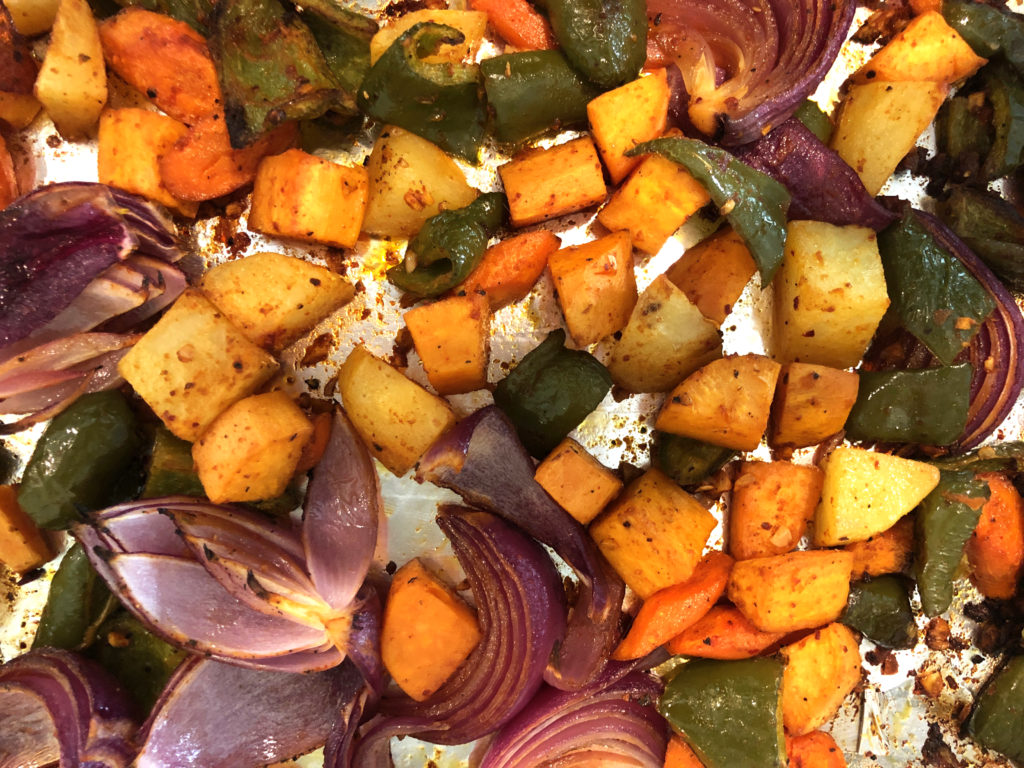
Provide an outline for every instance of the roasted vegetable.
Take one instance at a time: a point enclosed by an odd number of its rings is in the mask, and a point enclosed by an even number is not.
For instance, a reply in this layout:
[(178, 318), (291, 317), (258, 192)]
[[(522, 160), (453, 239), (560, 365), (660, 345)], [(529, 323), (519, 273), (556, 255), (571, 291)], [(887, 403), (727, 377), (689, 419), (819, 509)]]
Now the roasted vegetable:
[(939, 204), (939, 212), (944, 222), (1013, 290), (1024, 290), (1024, 219), (1014, 206), (993, 192), (958, 185), (953, 187), (948, 198)]
[(697, 484), (716, 472), (723, 466), (738, 455), (737, 451), (692, 438), (665, 432), (657, 432), (652, 460), (660, 469), (679, 484), (685, 486)]
[(542, 4), (547, 10), (554, 34), (570, 62), (589, 79), (607, 90), (636, 78), (646, 58), (647, 25), (646, 4), (640, 0), (546, 0)]
[(1001, 753), (1016, 761), (1024, 761), (1024, 732), (1020, 727), (1019, 715), (1021, 698), (1024, 694), (1024, 656), (1014, 656), (989, 680), (976, 699), (967, 724), (967, 732), (983, 746)]
[(53, 578), (33, 642), (33, 648), (58, 648), (70, 650), (80, 650), (92, 644), (96, 638), (100, 625), (119, 604), (103, 581), (91, 566), (81, 544), (75, 543), (64, 556)]
[(841, 621), (882, 647), (897, 649), (912, 648), (916, 642), (916, 627), (905, 578), (890, 575), (852, 584), (847, 605)]

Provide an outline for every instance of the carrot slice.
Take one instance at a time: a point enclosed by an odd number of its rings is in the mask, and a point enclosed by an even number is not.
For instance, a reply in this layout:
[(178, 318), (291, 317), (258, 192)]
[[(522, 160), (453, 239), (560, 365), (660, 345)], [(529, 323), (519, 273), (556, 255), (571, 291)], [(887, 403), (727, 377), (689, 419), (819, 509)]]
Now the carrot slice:
[(618, 660), (625, 660), (641, 658), (694, 624), (710, 610), (724, 592), (734, 560), (723, 552), (714, 551), (705, 555), (687, 581), (661, 589), (650, 596), (642, 605), (627, 635), (614, 652), (612, 658)]
[(847, 764), (841, 750), (830, 734), (820, 731), (813, 731), (804, 735), (790, 738), (786, 737), (786, 745), (789, 768), (846, 768)]
[(520, 234), (503, 240), (488, 248), (479, 264), (459, 288), (460, 292), (480, 292), (486, 295), (492, 311), (523, 298), (532, 288), (547, 265), (548, 257), (561, 247), (560, 239), (547, 229)]
[(974, 532), (966, 547), (966, 552), (976, 586), (986, 597), (1006, 599), (1014, 595), (1024, 562), (1024, 501), (1011, 482), (1002, 474), (988, 473), (980, 476), (988, 482), (991, 494), (983, 508), (981, 516)]
[(668, 743), (664, 764), (664, 768), (704, 768), (704, 765), (690, 747), (677, 735), (673, 735), (670, 739)]
[(696, 622), (676, 636), (666, 645), (671, 654), (725, 660), (734, 660), (750, 658), (761, 654), (783, 638), (785, 633), (764, 632), (758, 629), (735, 607), (723, 605), (714, 607)]
[(474, 10), (487, 12), (490, 23), (496, 32), (506, 41), (517, 48), (532, 50), (551, 49), (558, 46), (547, 19), (526, 0), (471, 0), (470, 6)]

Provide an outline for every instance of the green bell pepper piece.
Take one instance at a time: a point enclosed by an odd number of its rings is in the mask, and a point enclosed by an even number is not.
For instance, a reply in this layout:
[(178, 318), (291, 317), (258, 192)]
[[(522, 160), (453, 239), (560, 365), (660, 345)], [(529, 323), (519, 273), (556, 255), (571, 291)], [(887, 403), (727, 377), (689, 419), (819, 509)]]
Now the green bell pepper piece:
[(587, 103), (600, 94), (600, 90), (580, 76), (571, 66), (563, 54), (556, 50), (518, 52), (486, 59), (480, 65), (488, 103), (493, 111), (496, 136), (499, 141), (517, 143), (552, 130), (587, 124)]
[(173, 435), (169, 430), (161, 426), (156, 431), (149, 461), (146, 481), (140, 498), (154, 498), (163, 496), (180, 495), (196, 497), (205, 497), (205, 492), (194, 466), (192, 455), (192, 444)]
[(33, 643), (33, 648), (49, 647), (80, 651), (93, 643), (100, 625), (119, 604), (100, 577), (92, 567), (82, 546), (76, 542), (66, 553), (53, 577)]
[(833, 126), (829, 117), (820, 107), (817, 103), (808, 99), (802, 102), (793, 115), (823, 143), (828, 144), (833, 131)]
[(904, 328), (926, 345), (944, 365), (950, 365), (969, 343), (995, 307), (994, 301), (987, 291), (960, 260), (939, 246), (912, 211), (879, 234), (878, 243), (892, 310)]
[(483, 257), (489, 238), (504, 224), (508, 209), (505, 194), (496, 192), (481, 195), (472, 203), (462, 208), (450, 211), (443, 211), (427, 220), (419, 232), (410, 242), (403, 262), (387, 271), (387, 280), (401, 289), (420, 297), (437, 296), (453, 288), (466, 279)]
[(612, 381), (607, 369), (592, 355), (585, 351), (566, 349), (565, 345), (565, 330), (558, 329), (551, 332), (539, 346), (529, 352), (509, 374), (497, 384), (494, 393), (494, 402), (512, 421), (523, 444), (531, 454), (538, 458), (544, 457), (594, 410), (612, 388)]
[(745, 241), (760, 272), (762, 284), (766, 286), (772, 279), (783, 258), (786, 233), (786, 217), (791, 197), (782, 184), (736, 159), (726, 151), (696, 140), (681, 138), (664, 138), (640, 144), (625, 154), (632, 156), (653, 153), (663, 156), (685, 167), (707, 190), (716, 206)]
[(697, 484), (715, 472), (739, 454), (734, 450), (717, 446), (692, 438), (668, 433), (658, 432), (655, 437), (654, 461), (661, 470), (679, 484), (683, 486)]
[(370, 40), (378, 30), (377, 22), (356, 12), (343, 8), (330, 0), (305, 0), (302, 4), (302, 16), (317, 42), (334, 77), (344, 91), (354, 97), (370, 67)]
[(683, 665), (668, 683), (659, 703), (659, 710), (674, 728), (681, 732), (706, 768), (781, 768), (786, 765), (781, 709), (782, 662), (771, 657), (736, 661), (695, 660)]
[(886, 575), (851, 585), (847, 606), (840, 620), (880, 646), (895, 649), (913, 648), (916, 643), (916, 626), (905, 581), (900, 576)]
[(978, 159), (979, 164), (988, 154), (992, 145), (991, 124), (983, 118), (982, 110), (974, 107), (976, 103), (963, 94), (947, 100), (942, 106), (935, 120), (938, 148), (944, 154), (957, 159), (971, 153)]
[(554, 35), (572, 65), (588, 79), (606, 89), (614, 88), (636, 78), (646, 60), (648, 20), (645, 0), (546, 0), (542, 3), (548, 13)]
[(1010, 472), (1024, 472), (1024, 443), (1019, 441), (985, 446), (965, 454), (936, 459), (931, 462), (941, 470), (945, 471), (969, 469), (976, 473), (1012, 471)]
[(967, 732), (984, 747), (998, 752), (1017, 762), (1024, 762), (1024, 731), (1021, 727), (1021, 719), (1024, 714), (1024, 656), (1016, 656), (1009, 659), (1001, 669), (995, 673), (978, 695), (967, 723)]
[(1011, 288), (1019, 291), (1024, 289), (1024, 219), (1014, 206), (994, 193), (964, 186), (956, 186), (951, 189), (949, 198), (938, 206), (939, 213), (944, 222)]
[(484, 138), (486, 113), (480, 91), (479, 68), (475, 65), (454, 66), (442, 63), (435, 64), (427, 63), (422, 59), (437, 52), (442, 45), (463, 43), (464, 34), (448, 26), (426, 22), (416, 24), (400, 36), (380, 57), (367, 73), (358, 92), (358, 107), (375, 120), (404, 128), (471, 162), (476, 162)]
[(140, 7), (155, 12), (164, 14), (187, 24), (205, 37), (209, 36), (215, 4), (215, 0), (116, 0), (121, 7)]
[(917, 514), (916, 525), (917, 556), (915, 562), (916, 576), (924, 613), (930, 617), (936, 616), (948, 609), (952, 601), (954, 576), (959, 565), (967, 542), (976, 527), (982, 509), (990, 494), (989, 485), (970, 471), (942, 472), (938, 486), (922, 501)]
[(1004, 58), (1019, 72), (1024, 76), (1024, 19), (1014, 13), (1004, 12), (992, 6), (971, 1), (963, 2), (959, 0), (945, 0), (942, 4), (942, 13), (946, 20), (964, 39), (979, 56), (990, 59), (1000, 55)]
[(53, 419), (38, 442), (26, 467), (19, 489), (19, 503), (28, 515), (42, 528), (63, 529), (80, 520), (82, 513), (98, 509), (116, 501), (113, 490), (137, 457), (141, 444), (134, 415), (123, 396), (118, 391), (106, 391), (83, 396)]
[(848, 439), (856, 441), (914, 443), (933, 445), (949, 445), (962, 434), (967, 422), (970, 399), (970, 387), (973, 371), (970, 363), (953, 366), (916, 370), (860, 371), (857, 399), (846, 421), (845, 428)]
[(993, 110), (993, 128), (994, 134), (991, 148), (985, 159), (981, 172), (984, 179), (993, 180), (1008, 175), (1018, 168), (1024, 160), (1024, 84), (1012, 69), (997, 62), (985, 67), (981, 74), (987, 99)]

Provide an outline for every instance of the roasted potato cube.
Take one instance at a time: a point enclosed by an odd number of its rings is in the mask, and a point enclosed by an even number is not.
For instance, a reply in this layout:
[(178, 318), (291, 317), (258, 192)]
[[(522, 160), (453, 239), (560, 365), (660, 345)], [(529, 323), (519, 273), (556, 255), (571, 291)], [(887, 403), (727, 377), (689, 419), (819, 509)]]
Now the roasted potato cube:
[(438, 393), (446, 395), (469, 392), (486, 387), (489, 356), (489, 329), (491, 316), (487, 297), (474, 293), (466, 295), (458, 295), (419, 306), (406, 312), (404, 318), (430, 383)]
[(587, 111), (591, 129), (602, 159), (612, 181), (616, 184), (626, 177), (641, 161), (641, 157), (626, 157), (624, 153), (639, 144), (659, 137), (666, 130), (670, 95), (665, 69), (658, 69), (649, 75), (641, 77), (602, 94), (588, 103)]
[(786, 733), (792, 736), (804, 735), (829, 722), (837, 712), (843, 701), (860, 682), (862, 674), (859, 644), (853, 632), (843, 624), (832, 623), (813, 632), (797, 642), (782, 648), (780, 653), (785, 661), (782, 688), (782, 714)]
[(565, 438), (538, 466), (535, 473), (535, 479), (551, 496), (579, 522), (584, 525), (588, 525), (621, 490), (622, 482), (612, 471), (601, 464), (573, 439)]
[(285, 392), (275, 391), (243, 398), (219, 415), (193, 446), (192, 454), (199, 477), (208, 498), (215, 503), (256, 501), (275, 497), (283, 492), (295, 471), (304, 447), (313, 434), (313, 424)]
[(44, 564), (54, 557), (54, 552), (36, 524), (22, 508), (18, 502), (18, 492), (10, 485), (0, 485), (0, 562), (16, 574), (24, 574)]
[(703, 505), (657, 469), (651, 469), (628, 486), (615, 503), (590, 526), (591, 535), (604, 555), (629, 587), (644, 599), (660, 589), (685, 581), (691, 576), (701, 558), (709, 536), (716, 526), (715, 518)]
[(9, 11), (17, 31), (23, 35), (31, 37), (47, 32), (53, 26), (61, 0), (4, 0), (4, 4)]
[(206, 272), (200, 282), (200, 289), (252, 342), (268, 349), (281, 349), (292, 343), (353, 297), (354, 289), (347, 281), (325, 268), (294, 257), (272, 252), (260, 252), (244, 258), (225, 262)]
[(769, 441), (773, 447), (799, 448), (817, 444), (841, 430), (856, 400), (860, 377), (855, 373), (825, 366), (803, 363), (791, 363), (783, 367), (772, 408), (772, 425)]
[(729, 551), (736, 560), (778, 555), (795, 549), (811, 522), (821, 494), (824, 473), (817, 467), (798, 465), (783, 461), (769, 462), (752, 461), (743, 463), (733, 487), (732, 501), (729, 509), (728, 528)]
[(174, 435), (193, 443), (227, 407), (252, 393), (273, 375), (278, 367), (277, 361), (246, 338), (222, 312), (196, 291), (190, 290), (185, 292), (154, 326), (141, 338), (119, 363), (119, 371)]
[(684, 292), (706, 317), (721, 326), (757, 269), (744, 240), (730, 226), (724, 229), (689, 249), (666, 271), (665, 276)]

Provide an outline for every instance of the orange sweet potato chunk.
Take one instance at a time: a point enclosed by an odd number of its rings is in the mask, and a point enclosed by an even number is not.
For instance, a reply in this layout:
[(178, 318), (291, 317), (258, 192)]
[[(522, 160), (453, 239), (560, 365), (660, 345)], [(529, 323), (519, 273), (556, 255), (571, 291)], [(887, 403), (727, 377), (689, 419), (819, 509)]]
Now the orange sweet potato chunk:
[(890, 528), (864, 541), (849, 544), (844, 549), (854, 554), (852, 577), (854, 581), (869, 577), (901, 572), (909, 567), (913, 559), (915, 541), (913, 515), (902, 517)]
[(1008, 599), (1015, 594), (1024, 559), (1024, 501), (1011, 482), (1003, 475), (996, 473), (982, 475), (990, 487), (990, 497), (983, 508), (981, 516), (974, 532), (966, 547), (966, 552), (972, 573), (972, 580), (984, 596), (991, 598)]
[(729, 511), (729, 551), (738, 560), (782, 554), (795, 549), (811, 522), (821, 493), (824, 475), (818, 467), (779, 462), (744, 462), (734, 484), (732, 500)]
[(846, 696), (859, 684), (862, 673), (858, 640), (849, 628), (839, 623), (833, 623), (808, 635), (799, 641), (783, 648), (781, 652), (785, 662), (782, 687), (782, 712), (786, 732), (795, 737), (813, 731), (833, 718)]
[(831, 735), (822, 731), (813, 731), (804, 735), (786, 738), (787, 757), (789, 762), (789, 768), (846, 768), (847, 764), (842, 752)]

